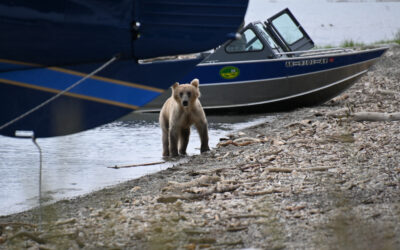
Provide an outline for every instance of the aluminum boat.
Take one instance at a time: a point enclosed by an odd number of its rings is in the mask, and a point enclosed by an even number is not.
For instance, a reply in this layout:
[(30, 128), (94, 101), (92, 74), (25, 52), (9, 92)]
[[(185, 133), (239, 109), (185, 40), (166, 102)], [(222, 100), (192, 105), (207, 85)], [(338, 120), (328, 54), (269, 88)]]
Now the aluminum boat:
[[(317, 105), (325, 102), (338, 95), (354, 84), (359, 77), (366, 73), (371, 66), (377, 61), (388, 48), (386, 47), (363, 49), (335, 48), (325, 49), (314, 49), (314, 42), (296, 19), (289, 9), (285, 9), (264, 22), (259, 21), (250, 23), (241, 30), (239, 38), (228, 41), (213, 51), (206, 53), (207, 57), (179, 82), (189, 82), (194, 78), (200, 79), (201, 102), (206, 113), (271, 112), (294, 109), (299, 107)], [(139, 110), (139, 112), (157, 112), (165, 101), (171, 94), (171, 90), (169, 90)]]

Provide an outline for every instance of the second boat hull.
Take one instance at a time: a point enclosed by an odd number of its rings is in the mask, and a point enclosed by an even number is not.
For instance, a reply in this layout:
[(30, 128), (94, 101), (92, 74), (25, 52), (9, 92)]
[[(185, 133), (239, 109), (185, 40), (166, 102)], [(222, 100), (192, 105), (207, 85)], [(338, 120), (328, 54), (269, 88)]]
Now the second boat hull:
[[(259, 70), (262, 66), (266, 72), (270, 69), (285, 68), (286, 70), (283, 74), (279, 76), (279, 72), (267, 72), (266, 74), (274, 74), (275, 77), (237, 81), (213, 83), (209, 83), (202, 81), (202, 77), (207, 70), (203, 69), (185, 78), (188, 82), (192, 77), (196, 77), (200, 79), (201, 100), (203, 107), (207, 113), (245, 112), (271, 112), (294, 109), (299, 107), (310, 106), (321, 104), (340, 94), (348, 88), (375, 63), (387, 48), (372, 50), (345, 55), (315, 57), (303, 59), (299, 58), (287, 60), (271, 60), (271, 62), (258, 62), (264, 65), (252, 65)], [(157, 98), (139, 111), (146, 112), (155, 112), (159, 111), (162, 105), (171, 94), (170, 90)], [(321, 65), (300, 65), (307, 62), (321, 62)], [(245, 68), (238, 64), (227, 64), (241, 69), (240, 75)], [(215, 67), (215, 65), (199, 66), (196, 68), (207, 67)], [(314, 70), (307, 70), (308, 67), (314, 67)], [(292, 66), (297, 63), (300, 66)], [(257, 64), (257, 62), (252, 62), (252, 64)], [(330, 63), (333, 67), (328, 67)], [(206, 81), (209, 76), (205, 76)], [(336, 61), (341, 63), (335, 64)]]

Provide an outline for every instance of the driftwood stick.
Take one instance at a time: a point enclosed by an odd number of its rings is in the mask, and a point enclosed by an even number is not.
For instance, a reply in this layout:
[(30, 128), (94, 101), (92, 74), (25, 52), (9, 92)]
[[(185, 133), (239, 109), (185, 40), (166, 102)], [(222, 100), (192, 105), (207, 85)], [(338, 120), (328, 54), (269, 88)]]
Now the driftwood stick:
[(227, 217), (227, 219), (231, 219), (233, 218), (237, 219), (246, 218), (257, 218), (261, 217), (268, 218), (269, 216), (265, 214), (244, 214), (242, 215), (231, 215)]
[(248, 164), (242, 167), (240, 167), (240, 170), (243, 171), (248, 170), (246, 169), (252, 168), (261, 167), (261, 164), (259, 163), (256, 163), (252, 164)]
[(400, 119), (400, 112), (393, 113), (389, 113), (371, 112), (359, 112), (353, 114), (353, 117), (355, 121), (399, 121)]
[(55, 225), (56, 226), (58, 226), (68, 224), (72, 224), (76, 223), (76, 219), (74, 218), (69, 218), (71, 219), (61, 220), (56, 222)]
[(269, 141), (266, 139), (261, 139), (249, 137), (244, 137), (236, 139), (232, 142), (239, 144), (239, 146), (242, 146), (254, 143), (263, 143)]
[(332, 99), (330, 102), (331, 103), (335, 103), (345, 100), (349, 98), (349, 95), (348, 94), (345, 94), (341, 95)]
[(189, 188), (195, 186), (207, 186), (207, 184), (213, 184), (219, 181), (220, 181), (220, 177), (216, 176), (212, 176), (204, 175), (203, 176), (187, 182), (181, 182), (183, 183), (171, 181), (169, 183), (168, 181), (168, 186), (162, 189), (165, 191), (173, 189), (180, 189)]
[(293, 171), (297, 169), (289, 168), (273, 167), (269, 167), (265, 169), (270, 172), (276, 172), (291, 173)]
[(178, 199), (183, 200), (193, 201), (194, 200), (200, 200), (205, 198), (215, 193), (220, 193), (231, 192), (235, 190), (240, 186), (238, 185), (227, 185), (223, 184), (219, 185), (218, 184), (214, 187), (208, 190), (200, 193), (192, 194), (176, 194), (166, 195), (160, 196), (157, 200), (157, 202), (162, 203), (172, 203), (178, 200)]
[(78, 234), (77, 230), (72, 232), (55, 233), (53, 233), (47, 234), (42, 236), (42, 238), (46, 240), (51, 239), (57, 238), (68, 237), (77, 238)]
[(144, 163), (138, 164), (126, 165), (118, 166), (116, 165), (112, 167), (106, 167), (109, 168), (117, 169), (124, 168), (128, 168), (135, 167), (148, 166), (162, 164), (166, 162), (164, 161), (159, 161), (157, 162)]
[(38, 225), (28, 223), (16, 222), (6, 222), (4, 223), (0, 223), (0, 229), (1, 227), (12, 226), (20, 226), (25, 227), (25, 226), (29, 227), (33, 227), (36, 228), (37, 226)]
[(388, 95), (400, 95), (400, 92), (395, 91), (391, 90), (383, 89), (377, 89), (377, 92), (381, 94)]
[(222, 242), (215, 244), (218, 246), (224, 246), (224, 245), (228, 246), (241, 245), (243, 244), (243, 240), (239, 240), (235, 241)]
[(289, 168), (273, 167), (269, 167), (264, 169), (268, 170), (266, 171), (273, 172), (290, 173), (296, 170), (297, 171), (301, 172), (300, 171), (304, 172), (309, 171), (326, 171), (333, 167), (318, 167), (300, 168)]
[(286, 192), (287, 190), (276, 189), (274, 188), (272, 189), (267, 190), (252, 192), (248, 192), (244, 193), (244, 195), (251, 196), (256, 196), (269, 194), (278, 193)]
[(183, 195), (165, 195), (167, 196), (162, 196), (158, 198), (157, 197), (157, 202), (162, 203), (173, 203), (177, 201), (178, 200), (188, 200), (188, 197)]
[(227, 141), (223, 141), (217, 144), (218, 149), (220, 147), (224, 147), (229, 145), (232, 144), (236, 146), (238, 145), (236, 144), (231, 140), (225, 140)]
[(263, 143), (269, 141), (266, 139), (262, 139), (247, 137), (243, 137), (233, 140), (228, 140), (218, 143), (217, 145), (218, 149), (219, 147), (223, 147), (233, 144), (231, 145), (238, 146), (246, 146), (255, 143)]
[(26, 237), (40, 244), (45, 244), (46, 242), (46, 240), (41, 238), (30, 232), (25, 231), (21, 231), (17, 233), (9, 238), (10, 241), (14, 239), (15, 238), (22, 237)]
[(302, 168), (296, 170), (298, 171), (326, 171), (334, 167), (310, 167), (308, 168)]

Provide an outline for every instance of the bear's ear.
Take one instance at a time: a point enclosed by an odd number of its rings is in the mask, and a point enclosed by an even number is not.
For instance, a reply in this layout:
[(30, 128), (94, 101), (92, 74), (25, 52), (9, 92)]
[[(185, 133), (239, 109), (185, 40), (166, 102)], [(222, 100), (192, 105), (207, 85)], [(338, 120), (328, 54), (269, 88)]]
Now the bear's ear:
[(179, 85), (178, 81), (177, 83), (176, 81), (172, 87), (171, 86), (172, 90), (175, 90)]
[(191, 85), (197, 88), (199, 87), (199, 80), (196, 78), (191, 81)]

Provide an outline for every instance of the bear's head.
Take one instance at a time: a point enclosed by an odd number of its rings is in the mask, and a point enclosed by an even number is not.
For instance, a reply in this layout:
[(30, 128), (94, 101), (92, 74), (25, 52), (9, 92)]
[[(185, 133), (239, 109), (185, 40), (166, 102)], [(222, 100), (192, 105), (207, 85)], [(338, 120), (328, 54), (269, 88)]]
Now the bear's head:
[(183, 108), (189, 108), (193, 106), (196, 101), (196, 99), (200, 97), (199, 84), (199, 80), (197, 79), (193, 79), (190, 84), (179, 84), (177, 81), (172, 87), (172, 95), (176, 102), (180, 104)]

